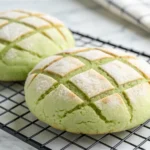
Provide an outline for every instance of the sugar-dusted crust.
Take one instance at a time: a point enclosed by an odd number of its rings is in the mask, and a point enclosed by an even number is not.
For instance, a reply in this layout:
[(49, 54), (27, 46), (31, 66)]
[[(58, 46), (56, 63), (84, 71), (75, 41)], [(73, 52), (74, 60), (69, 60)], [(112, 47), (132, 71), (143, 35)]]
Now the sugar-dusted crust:
[[(148, 76), (148, 72), (146, 72), (140, 68), (140, 63), (133, 64), (130, 60), (133, 59), (137, 59), (124, 54), (117, 54), (105, 52), (99, 48), (73, 48), (75, 49), (68, 50), (47, 58), (39, 64), (32, 70), (27, 79), (25, 89), (25, 96), (28, 107), (34, 115), (42, 121), (52, 126), (52, 127), (74, 133), (93, 134), (100, 134), (117, 132), (132, 128), (146, 121), (150, 116), (150, 88)], [(37, 84), (37, 77), (41, 76), (43, 77), (38, 79), (40, 84)], [(148, 64), (142, 68), (149, 68)], [(52, 86), (46, 86), (48, 82)], [(36, 91), (37, 87), (41, 87)]]
[(20, 12), (11, 11), (7, 11), (7, 12), (0, 13), (0, 18), (14, 19), (18, 19), (21, 18), (29, 16), (28, 15), (28, 14)]
[(24, 10), (9, 10), (11, 11), (0, 12), (0, 70), (4, 70), (0, 72), (0, 81), (16, 81), (25, 80), (28, 74), (39, 61), (47, 57), (62, 51), (63, 50), (68, 49), (74, 47), (74, 41), (73, 37), (71, 33), (65, 26), (62, 22), (55, 18), (39, 12)]
[[(75, 70), (85, 65), (82, 63), (82, 62), (75, 58), (71, 57), (66, 57), (64, 58), (63, 58), (54, 63), (46, 68), (45, 70), (49, 72), (51, 72), (57, 74), (61, 76), (65, 76), (66, 75), (74, 70)], [(65, 69), (64, 67), (65, 65)]]
[(40, 18), (33, 16), (30, 17), (21, 19), (20, 21), (27, 24), (32, 26), (36, 28), (46, 27), (50, 26), (50, 24), (44, 20), (43, 20)]
[(71, 54), (84, 51), (87, 51), (93, 48), (81, 47), (75, 47), (70, 49), (69, 49), (62, 51), (64, 52), (58, 53), (61, 54)]
[(10, 24), (3, 26), (1, 30), (0, 28), (0, 39), (6, 40), (7, 41), (11, 41), (11, 42), (15, 40), (28, 33), (34, 31), (29, 27), (25, 27), (27, 26), (16, 23), (10, 23)]
[(4, 19), (0, 19), (0, 27), (8, 23), (8, 21)]
[(131, 58), (135, 58), (135, 56), (129, 53), (125, 52), (124, 52), (120, 49), (119, 51), (119, 48), (113, 49), (115, 48), (109, 48), (111, 47), (107, 48), (108, 47), (104, 48), (106, 47), (102, 47), (97, 49), (103, 50), (101, 51), (108, 53), (106, 54), (110, 54), (114, 56), (120, 57)]
[(150, 67), (149, 63), (141, 59), (128, 59), (129, 64), (130, 63), (142, 72), (146, 77), (150, 79)]
[(62, 57), (63, 56), (56, 55), (46, 58), (39, 63), (35, 66), (33, 71), (36, 70), (43, 70), (44, 69), (54, 62), (57, 61), (62, 58)]
[(100, 66), (103, 70), (107, 72), (109, 75), (113, 77), (116, 82), (120, 85), (120, 84), (124, 84), (131, 81), (136, 80), (143, 78), (140, 74), (131, 67), (129, 65), (125, 64), (120, 61), (116, 60), (115, 60), (111, 62), (109, 62)]
[(108, 90), (110, 90), (114, 88), (112, 84), (103, 76), (95, 71), (96, 70), (91, 69), (87, 71), (76, 75), (71, 78), (70, 77), (70, 81), (74, 84), (90, 98), (95, 96)]
[(80, 52), (75, 55), (80, 56), (91, 61), (98, 60), (105, 58), (112, 58), (112, 56), (103, 52), (99, 50), (88, 50), (90, 51)]

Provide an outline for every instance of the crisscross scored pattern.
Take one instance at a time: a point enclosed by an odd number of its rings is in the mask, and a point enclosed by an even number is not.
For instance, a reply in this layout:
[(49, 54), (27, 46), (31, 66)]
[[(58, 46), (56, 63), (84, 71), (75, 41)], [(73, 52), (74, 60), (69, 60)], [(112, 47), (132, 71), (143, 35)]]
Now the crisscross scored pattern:
[[(26, 105), (24, 101), (24, 93), (23, 89), (25, 84), (21, 82), (5, 83), (1, 82), (0, 87), (0, 128), (29, 144), (30, 144), (38, 149), (44, 150), (59, 149), (74, 149), (79, 150), (83, 149), (88, 150), (88, 149), (93, 150), (98, 149), (115, 150), (119, 150), (125, 148), (129, 150), (138, 149), (144, 150), (145, 149), (149, 149), (150, 137), (149, 135), (150, 131), (150, 124), (149, 120), (137, 127), (131, 130), (127, 130), (123, 132), (100, 135), (91, 135), (77, 134), (79, 135), (69, 133), (64, 131), (56, 130), (50, 126), (44, 124), (37, 119), (31, 114)], [(150, 56), (142, 52), (138, 52), (132, 49), (123, 48), (123, 47), (115, 45), (111, 43), (107, 42), (74, 32), (74, 36), (76, 40), (77, 46), (100, 46), (107, 47), (107, 50), (111, 48), (115, 48), (119, 54), (123, 52), (121, 51), (129, 52), (134, 54), (143, 58), (149, 63)], [(139, 66), (143, 65), (140, 62)], [(44, 64), (41, 67), (46, 63), (42, 63)]]
[(64, 25), (62, 22), (55, 18), (41, 13), (36, 12), (32, 12), (24, 10), (11, 10), (13, 11), (1, 12), (0, 15), (0, 53), (1, 63), (8, 66), (28, 66), (29, 64), (30, 63), (26, 60), (30, 58), (30, 62), (34, 63), (35, 60), (35, 64), (40, 61), (40, 59), (44, 58), (50, 55), (60, 51), (67, 48), (72, 47), (74, 44), (73, 38), (69, 31)]
[[(27, 80), (26, 87), (26, 97), (28, 106), (35, 115), (42, 120), (52, 125), (53, 127), (72, 132), (93, 134), (118, 131), (133, 127), (134, 126), (149, 118), (149, 110), (142, 119), (138, 115), (145, 112), (145, 109), (141, 108), (141, 102), (144, 107), (150, 104), (149, 100), (150, 96), (149, 74), (150, 66), (144, 61), (147, 67), (143, 69), (140, 64), (140, 60), (131, 55), (124, 53), (119, 53), (119, 54), (112, 50), (111, 51), (104, 48), (74, 48), (74, 49), (66, 51), (54, 56), (48, 58), (37, 65), (30, 74)], [(81, 119), (73, 121), (71, 118), (82, 116)], [(75, 126), (75, 128), (68, 128), (69, 121), (71, 126)], [(93, 128), (95, 124), (96, 124), (102, 128), (97, 127)], [(89, 116), (87, 119), (86, 116), (89, 112)], [(50, 106), (54, 107), (56, 108), (51, 108)]]

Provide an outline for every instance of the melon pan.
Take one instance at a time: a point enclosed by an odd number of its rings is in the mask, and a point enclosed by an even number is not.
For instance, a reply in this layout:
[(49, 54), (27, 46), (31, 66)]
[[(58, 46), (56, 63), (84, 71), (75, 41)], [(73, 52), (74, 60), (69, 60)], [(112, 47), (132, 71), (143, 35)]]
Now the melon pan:
[(121, 131), (135, 127), (150, 118), (150, 86), (149, 82), (150, 76), (150, 65), (143, 60), (141, 60), (132, 55), (107, 48), (98, 47), (100, 48), (76, 48), (70, 49), (49, 57), (45, 59), (35, 66), (35, 67), (29, 74), (25, 84), (25, 98), (28, 106), (31, 111), (37, 118), (55, 128), (75, 133), (94, 134), (101, 134)]
[(10, 11), (2, 12), (0, 14), (0, 67), (2, 71), (0, 73), (0, 81), (14, 81), (25, 80), (30, 70), (39, 62), (44, 58), (68, 48), (74, 47), (74, 41), (73, 37), (71, 33), (65, 26), (62, 22), (55, 18), (38, 12), (34, 12), (23, 10), (14, 10)]

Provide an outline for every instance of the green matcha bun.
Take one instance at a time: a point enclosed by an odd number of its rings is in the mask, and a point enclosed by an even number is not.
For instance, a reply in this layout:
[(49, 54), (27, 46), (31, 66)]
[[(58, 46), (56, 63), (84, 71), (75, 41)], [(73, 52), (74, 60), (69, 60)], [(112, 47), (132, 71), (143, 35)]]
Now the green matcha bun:
[(41, 13), (22, 10), (11, 10), (13, 11), (1, 12), (0, 15), (0, 81), (14, 81), (25, 80), (29, 72), (38, 62), (47, 57), (51, 55), (66, 49), (74, 47), (74, 40), (72, 35), (70, 31), (66, 28), (62, 22), (55, 18)]
[(75, 133), (94, 134), (101, 134), (121, 131), (132, 128), (144, 122), (150, 118), (150, 86), (149, 82), (150, 76), (150, 65), (146, 62), (126, 53), (121, 52), (104, 48), (75, 48), (52, 56), (45, 59), (38, 64), (29, 74), (25, 84), (25, 98), (28, 106), (32, 113), (39, 119), (55, 128)]

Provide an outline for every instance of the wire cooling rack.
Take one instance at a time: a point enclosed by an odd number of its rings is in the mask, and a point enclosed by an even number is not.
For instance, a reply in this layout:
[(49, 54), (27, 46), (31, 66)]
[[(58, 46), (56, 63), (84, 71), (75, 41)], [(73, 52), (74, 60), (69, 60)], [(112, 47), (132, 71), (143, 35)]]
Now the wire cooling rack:
[[(133, 129), (118, 133), (101, 135), (95, 135), (93, 136), (89, 135), (77, 134), (73, 134), (63, 131), (57, 130), (43, 123), (38, 120), (32, 115), (28, 109), (24, 100), (24, 89), (23, 91), (24, 83), (22, 82), (16, 82), (8, 83), (0, 82), (0, 128), (5, 131), (20, 139), (29, 144), (40, 150), (80, 150), (84, 149), (89, 150), (131, 150), (135, 149), (142, 150), (146, 149), (149, 150), (150, 148), (150, 119), (143, 124)], [(109, 42), (101, 41), (103, 40), (93, 38), (76, 32), (73, 32), (76, 40), (77, 46), (100, 46), (111, 47), (119, 49), (128, 52), (132, 53), (140, 57), (143, 57), (146, 61), (150, 62), (150, 56), (142, 52), (138, 52), (131, 49), (123, 48), (125, 47), (115, 45)]]

